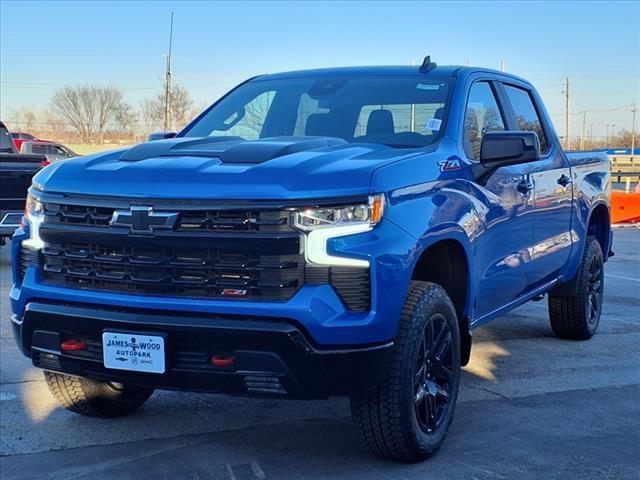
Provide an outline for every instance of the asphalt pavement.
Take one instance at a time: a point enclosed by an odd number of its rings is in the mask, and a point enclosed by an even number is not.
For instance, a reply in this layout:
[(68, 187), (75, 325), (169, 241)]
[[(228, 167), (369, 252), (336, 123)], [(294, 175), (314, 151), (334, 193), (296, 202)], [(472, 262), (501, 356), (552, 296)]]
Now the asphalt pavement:
[(19, 352), (12, 337), (9, 317), (10, 261), (7, 246), (0, 248), (0, 479), (214, 479), (218, 480), (312, 479), (640, 479), (640, 228), (616, 228), (614, 235), (615, 256), (606, 264), (604, 312), (598, 334), (586, 343), (555, 339), (548, 324), (546, 301), (531, 302), (475, 331), (471, 363), (464, 370), (456, 414), (448, 438), (440, 451), (425, 462), (411, 465), (372, 458), (362, 445), (351, 423), (347, 399), (319, 401), (258, 400), (217, 395), (176, 392), (156, 392), (139, 411), (128, 417), (113, 420), (83, 418), (59, 407), (50, 395), (40, 373)]

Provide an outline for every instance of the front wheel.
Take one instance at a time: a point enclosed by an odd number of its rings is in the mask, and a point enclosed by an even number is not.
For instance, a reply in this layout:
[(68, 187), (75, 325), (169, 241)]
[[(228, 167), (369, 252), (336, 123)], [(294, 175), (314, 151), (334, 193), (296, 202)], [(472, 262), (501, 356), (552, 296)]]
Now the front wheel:
[(153, 394), (153, 389), (138, 387), (132, 387), (112, 382), (105, 382), (46, 371), (44, 373), (45, 379), (51, 393), (64, 408), (79, 414), (92, 417), (114, 417), (126, 415), (138, 409)]
[(460, 337), (455, 309), (445, 290), (438, 285), (426, 282), (412, 282), (405, 303), (386, 380), (365, 393), (351, 397), (352, 417), (366, 444), (373, 453), (386, 458), (404, 461), (422, 461), (440, 447), (450, 426), (454, 413), (460, 378)]

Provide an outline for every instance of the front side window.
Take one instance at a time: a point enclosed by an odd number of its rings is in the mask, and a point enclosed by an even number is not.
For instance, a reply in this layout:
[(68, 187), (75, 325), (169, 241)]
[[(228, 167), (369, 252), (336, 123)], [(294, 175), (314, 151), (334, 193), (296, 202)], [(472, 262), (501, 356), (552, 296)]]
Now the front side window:
[(540, 145), (540, 152), (547, 152), (548, 142), (541, 121), (535, 108), (531, 97), (528, 91), (511, 85), (504, 85), (505, 90), (514, 112), (518, 128), (523, 131), (532, 131), (536, 133), (538, 137)]
[(464, 131), (465, 129), (464, 144), (465, 153), (468, 157), (476, 160), (480, 160), (480, 152), (483, 135), (487, 132), (505, 130), (504, 122), (496, 98), (490, 85), (488, 82), (476, 82), (472, 86), (470, 91), (465, 114)]
[(180, 134), (185, 137), (234, 136), (247, 140), (283, 136), (324, 136), (341, 138), (349, 142), (376, 143), (402, 148), (421, 147), (434, 143), (444, 130), (450, 80), (419, 76), (371, 76), (357, 75), (353, 76), (255, 80), (240, 86), (212, 108), (196, 123)]

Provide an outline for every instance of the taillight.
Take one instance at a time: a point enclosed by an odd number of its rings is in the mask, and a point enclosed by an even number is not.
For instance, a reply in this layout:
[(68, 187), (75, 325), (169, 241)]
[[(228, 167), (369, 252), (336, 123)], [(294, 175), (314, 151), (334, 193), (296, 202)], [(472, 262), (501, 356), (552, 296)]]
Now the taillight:
[(42, 160), (41, 165), (43, 167), (45, 167), (51, 164), (51, 162), (47, 159), (46, 158)]

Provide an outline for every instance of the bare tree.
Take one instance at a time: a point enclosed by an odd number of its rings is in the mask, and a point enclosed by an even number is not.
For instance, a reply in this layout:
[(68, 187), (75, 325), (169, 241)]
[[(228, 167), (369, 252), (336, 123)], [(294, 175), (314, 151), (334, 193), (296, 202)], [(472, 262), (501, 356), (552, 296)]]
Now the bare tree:
[(134, 134), (138, 125), (138, 114), (131, 105), (123, 102), (118, 108), (115, 113), (114, 122), (114, 130), (119, 133), (125, 133), (130, 135)]
[[(195, 115), (194, 102), (186, 89), (178, 85), (174, 85), (170, 94), (170, 122), (171, 128), (180, 129), (184, 127)], [(165, 101), (164, 89), (153, 98), (143, 101), (141, 105), (141, 110), (145, 125), (150, 130), (160, 130), (164, 127)]]
[(119, 88), (105, 86), (88, 85), (90, 86), (67, 86), (56, 90), (51, 101), (54, 112), (58, 114), (66, 120), (80, 136), (83, 143), (91, 143), (97, 141), (102, 143), (105, 131), (110, 122), (114, 121), (118, 112), (123, 108), (123, 93)]
[[(630, 148), (632, 143), (632, 133), (631, 129), (624, 129), (619, 131), (615, 137), (611, 141), (612, 145), (617, 148)], [(640, 137), (640, 133), (636, 132), (636, 145), (638, 145)]]

